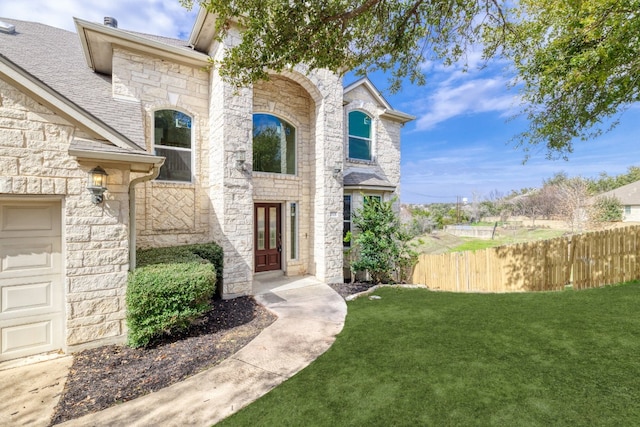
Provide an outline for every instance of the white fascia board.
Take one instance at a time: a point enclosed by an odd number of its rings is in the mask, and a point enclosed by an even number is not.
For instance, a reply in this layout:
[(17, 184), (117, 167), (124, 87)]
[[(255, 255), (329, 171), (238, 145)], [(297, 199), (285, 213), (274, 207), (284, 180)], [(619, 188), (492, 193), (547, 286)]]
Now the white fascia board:
[(97, 61), (91, 56), (97, 52), (92, 52), (90, 36), (94, 33), (101, 38), (101, 41), (137, 50), (154, 56), (158, 56), (178, 62), (201, 67), (209, 65), (209, 56), (200, 52), (186, 48), (180, 48), (124, 31), (120, 29), (87, 21), (74, 17), (74, 21), (81, 41), (87, 62), (91, 68), (97, 71), (110, 74), (111, 70), (104, 70), (98, 69), (95, 65)]

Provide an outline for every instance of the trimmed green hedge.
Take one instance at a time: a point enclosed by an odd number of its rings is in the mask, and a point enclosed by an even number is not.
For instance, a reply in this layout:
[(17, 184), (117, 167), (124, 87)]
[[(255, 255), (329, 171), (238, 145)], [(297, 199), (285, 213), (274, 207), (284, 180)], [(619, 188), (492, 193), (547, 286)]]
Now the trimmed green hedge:
[(216, 243), (163, 248), (157, 248), (138, 251), (137, 256), (139, 262), (138, 267), (129, 276), (126, 298), (127, 308), (128, 345), (132, 347), (146, 346), (156, 337), (164, 333), (178, 332), (187, 328), (195, 320), (210, 309), (210, 303), (216, 289), (216, 274), (221, 275), (222, 267), (222, 250)]

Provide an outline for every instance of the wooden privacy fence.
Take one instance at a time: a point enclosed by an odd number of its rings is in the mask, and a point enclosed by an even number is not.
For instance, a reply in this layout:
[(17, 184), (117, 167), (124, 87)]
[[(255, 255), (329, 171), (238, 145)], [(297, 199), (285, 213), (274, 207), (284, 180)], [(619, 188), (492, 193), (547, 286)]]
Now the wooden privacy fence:
[(504, 246), (482, 250), (432, 255), (420, 255), (412, 276), (412, 284), (426, 284), (431, 289), (459, 292), (512, 292), (560, 290), (571, 283), (575, 289), (596, 287), (640, 279), (640, 226), (627, 227), (527, 243)]

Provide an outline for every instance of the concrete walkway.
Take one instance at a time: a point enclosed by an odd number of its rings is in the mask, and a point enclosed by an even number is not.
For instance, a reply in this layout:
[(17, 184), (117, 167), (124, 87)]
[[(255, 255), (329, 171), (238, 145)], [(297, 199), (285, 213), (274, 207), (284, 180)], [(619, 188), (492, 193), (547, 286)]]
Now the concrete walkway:
[[(210, 426), (254, 401), (305, 367), (329, 348), (342, 328), (346, 314), (346, 305), (343, 299), (328, 286), (311, 277), (289, 279), (280, 277), (274, 286), (274, 278), (254, 286), (255, 299), (278, 315), (278, 319), (245, 347), (233, 356), (212, 368), (162, 390), (81, 418), (60, 425), (66, 426)], [(46, 414), (33, 414), (28, 418), (9, 415), (10, 425), (46, 425), (57, 400), (55, 404), (41, 405)], [(15, 374), (13, 379), (1, 375), (12, 370), (0, 371), (0, 404), (4, 405), (6, 396), (13, 393), (6, 389), (16, 390), (8, 381), (19, 381)], [(51, 378), (61, 377), (63, 383), (70, 363), (58, 363)], [(14, 402), (13, 409), (0, 406), (0, 424), (5, 425), (5, 410), (14, 411), (21, 404)], [(26, 367), (25, 373), (44, 368), (55, 360)], [(34, 397), (27, 386), (21, 393), (25, 402), (31, 402)]]

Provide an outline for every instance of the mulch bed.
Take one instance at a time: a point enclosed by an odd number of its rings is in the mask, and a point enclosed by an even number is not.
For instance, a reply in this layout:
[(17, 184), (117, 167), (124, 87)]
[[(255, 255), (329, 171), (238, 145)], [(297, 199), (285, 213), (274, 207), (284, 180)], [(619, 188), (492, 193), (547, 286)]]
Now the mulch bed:
[[(264, 329), (276, 320), (276, 316), (260, 305), (251, 297), (240, 297), (229, 300), (215, 300), (211, 311), (184, 333), (162, 336), (147, 348), (135, 349), (118, 345), (109, 345), (83, 351), (75, 354), (64, 390), (51, 421), (53, 425), (122, 403), (171, 385), (221, 362), (243, 348)], [(329, 285), (343, 297), (369, 289), (373, 285), (368, 283), (337, 283)]]
[(133, 349), (125, 346), (109, 345), (83, 351), (76, 354), (64, 390), (51, 421), (53, 425), (133, 399), (171, 385), (221, 362), (235, 353), (247, 344), (265, 328), (275, 321), (276, 316), (249, 297), (240, 297), (230, 300), (214, 300), (212, 309), (196, 324), (182, 334), (166, 335), (157, 340), (148, 348)]

